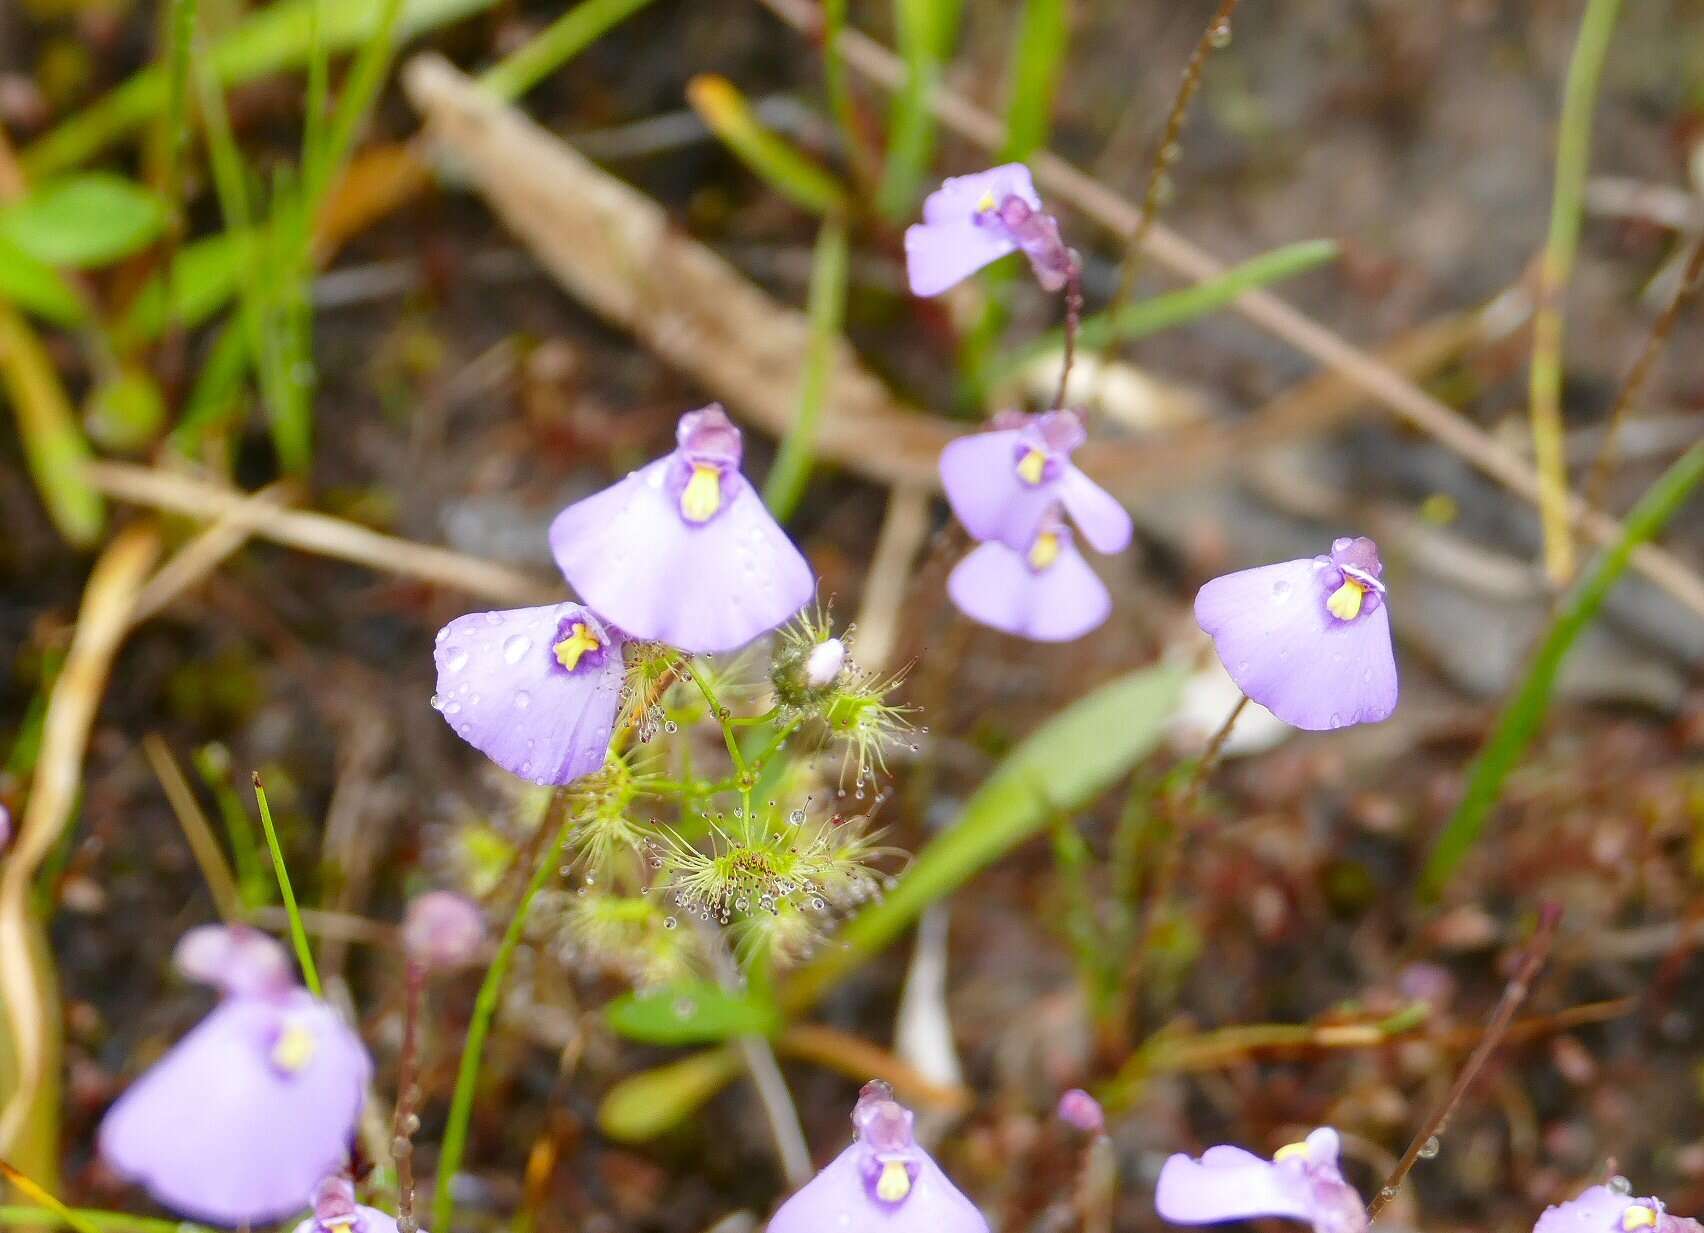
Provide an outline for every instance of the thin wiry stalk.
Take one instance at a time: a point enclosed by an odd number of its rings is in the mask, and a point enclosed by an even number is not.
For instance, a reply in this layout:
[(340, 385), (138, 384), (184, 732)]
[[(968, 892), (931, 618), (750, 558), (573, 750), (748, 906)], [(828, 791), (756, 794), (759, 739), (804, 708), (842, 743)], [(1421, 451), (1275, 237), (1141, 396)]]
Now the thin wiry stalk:
[(1395, 1168), (1368, 1206), (1367, 1217), (1370, 1222), (1394, 1199), (1403, 1181), (1420, 1157), (1436, 1152), (1436, 1140), (1445, 1131), (1452, 1116), (1483, 1066), (1505, 1037), (1516, 1013), (1527, 997), (1533, 982), (1548, 958), (1562, 915), (1560, 905), (1548, 902), (1541, 906), (1536, 930), (1514, 975), (1504, 989), (1483, 1036), (1458, 1075), (1445, 1098), (1422, 1125)]
[(1197, 43), (1186, 66), (1148, 175), (1137, 225), (1127, 238), (1119, 285), (1108, 307), (1109, 313), (1123, 304), (1133, 291), (1147, 238), (1161, 205), (1171, 168), (1180, 153), (1181, 132), (1191, 104), (1201, 82), (1205, 64), (1212, 51), (1227, 44), (1231, 31), (1231, 20), (1241, 0), (1220, 0), (1218, 7)]

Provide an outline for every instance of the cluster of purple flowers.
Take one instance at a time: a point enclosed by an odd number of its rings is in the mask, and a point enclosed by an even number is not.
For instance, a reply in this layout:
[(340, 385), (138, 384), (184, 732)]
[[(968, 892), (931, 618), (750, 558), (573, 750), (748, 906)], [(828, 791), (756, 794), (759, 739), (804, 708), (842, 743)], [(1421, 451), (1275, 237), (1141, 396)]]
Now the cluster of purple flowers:
[[(1132, 522), (1120, 503), (1073, 464), (1070, 456), (1087, 438), (1079, 415), (1058, 406), (1039, 415), (1001, 412), (988, 429), (947, 445), (938, 463), (942, 484), (954, 514), (979, 545), (952, 570), (948, 594), (965, 616), (1004, 632), (1040, 641), (1071, 641), (1104, 623), (1112, 608), (1108, 590), (1076, 549), (1074, 533), (1103, 555), (1121, 552), (1131, 540)], [(1198, 623), (1213, 639), (1224, 666), (1245, 694), (1297, 728), (1317, 730), (1382, 720), (1395, 709), (1397, 680), (1379, 551), (1369, 538), (1346, 538), (1335, 541), (1330, 555), (1285, 562), (1216, 578), (1201, 589), (1194, 606)], [(907, 229), (906, 250), (911, 289), (919, 296), (936, 296), (1000, 257), (1024, 252), (1042, 287), (1052, 293), (1076, 284), (1080, 259), (1064, 244), (1058, 222), (1044, 210), (1027, 167), (1011, 164), (948, 180), (924, 202), (923, 221)], [(1067, 367), (1072, 323), (1067, 315)]]
[(738, 648), (785, 622), (810, 600), (816, 587), (811, 568), (741, 472), (742, 436), (717, 404), (681, 416), (675, 450), (558, 513), (548, 533), (553, 556), (581, 602), (469, 614), (440, 629), (435, 648), (437, 691), (432, 702), (455, 732), (506, 770), (540, 785), (563, 785), (602, 767), (620, 710), (625, 677), (624, 646), (634, 640), (660, 642), (690, 653), (716, 653)]

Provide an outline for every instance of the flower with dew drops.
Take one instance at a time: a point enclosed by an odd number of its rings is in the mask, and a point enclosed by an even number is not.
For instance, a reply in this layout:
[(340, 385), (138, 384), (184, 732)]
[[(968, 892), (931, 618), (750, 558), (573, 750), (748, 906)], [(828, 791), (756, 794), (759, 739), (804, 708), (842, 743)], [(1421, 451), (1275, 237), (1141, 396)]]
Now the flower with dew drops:
[(1155, 1207), (1162, 1219), (1179, 1224), (1205, 1224), (1278, 1216), (1308, 1222), (1319, 1233), (1365, 1233), (1369, 1225), (1360, 1196), (1344, 1179), (1338, 1167), (1339, 1137), (1335, 1129), (1319, 1128), (1303, 1141), (1284, 1146), (1269, 1160), (1230, 1145), (1212, 1146), (1199, 1159), (1177, 1153), (1164, 1163), (1156, 1186)]
[(294, 1233), (398, 1233), (398, 1224), (394, 1218), (379, 1210), (355, 1203), (353, 1184), (343, 1176), (325, 1178), (313, 1193), (311, 1207), (314, 1214), (295, 1228)]
[(1572, 1200), (1547, 1208), (1536, 1223), (1533, 1233), (1704, 1233), (1704, 1225), (1695, 1219), (1675, 1216), (1667, 1212), (1661, 1200), (1654, 1197), (1634, 1197), (1625, 1179), (1617, 1178), (1612, 1184), (1590, 1187)]
[(433, 703), (456, 733), (504, 769), (540, 785), (564, 785), (603, 766), (620, 707), (625, 675), (623, 649), (626, 639), (582, 605), (566, 602), (555, 605), (471, 614), (457, 618), (438, 632), (434, 653), (438, 681)]
[(1201, 588), (1194, 603), (1195, 620), (1213, 638), (1219, 658), (1243, 693), (1297, 729), (1324, 730), (1387, 719), (1397, 705), (1398, 681), (1378, 548), (1370, 538), (1336, 539), (1328, 556), (1303, 558), (1240, 571), (1214, 579)]
[(969, 553), (949, 575), (947, 587), (950, 598), (965, 616), (998, 630), (1040, 642), (1072, 641), (1104, 623), (1111, 610), (1111, 598), (1104, 585), (1074, 546), (1071, 533), (1055, 508), (1046, 514), (1027, 550), (1017, 551), (996, 540), (983, 543)]
[(1033, 416), (1010, 412), (995, 418), (994, 430), (962, 436), (945, 446), (938, 465), (943, 487), (955, 515), (977, 541), (996, 540), (1015, 550), (1024, 552), (1032, 545), (1043, 520), (1054, 507), (1061, 507), (1076, 525), (1084, 540), (1097, 551), (1108, 554), (1123, 551), (1132, 537), (1132, 521), (1121, 503), (1071, 463), (1071, 456), (1087, 436), (1079, 416), (1068, 410), (1056, 410)]
[(219, 1005), (131, 1086), (107, 1112), (99, 1131), (99, 1155), (116, 1172), (141, 1184), (160, 1204), (193, 1219), (228, 1226), (269, 1223), (297, 1211), (318, 1182), (345, 1165), (373, 1067), (359, 1039), (332, 1008), (295, 984), (281, 946), (245, 927), (204, 926), (187, 933), (177, 949), (177, 964), (190, 978), (216, 986), (224, 996)]
[(855, 1141), (782, 1205), (768, 1224), (768, 1233), (822, 1233), (826, 1230), (866, 1231), (879, 1229), (902, 1233), (988, 1233), (988, 1224), (976, 1207), (952, 1183), (913, 1137), (911, 1112), (895, 1102), (889, 1085), (875, 1080), (864, 1087), (852, 1115)]
[(923, 202), (923, 222), (909, 226), (904, 237), (910, 288), (916, 296), (937, 296), (993, 261), (1018, 250), (1024, 252), (1041, 286), (1050, 293), (1062, 290), (1077, 271), (1077, 257), (1062, 241), (1057, 221), (1044, 211), (1027, 166), (1013, 163), (974, 174), (949, 178)]
[(631, 637), (657, 641), (697, 654), (734, 650), (782, 624), (810, 600), (816, 585), (809, 565), (741, 473), (742, 437), (718, 403), (681, 416), (677, 430), (678, 448), (608, 488), (564, 509), (550, 527), (550, 542), (557, 564), (583, 601)]

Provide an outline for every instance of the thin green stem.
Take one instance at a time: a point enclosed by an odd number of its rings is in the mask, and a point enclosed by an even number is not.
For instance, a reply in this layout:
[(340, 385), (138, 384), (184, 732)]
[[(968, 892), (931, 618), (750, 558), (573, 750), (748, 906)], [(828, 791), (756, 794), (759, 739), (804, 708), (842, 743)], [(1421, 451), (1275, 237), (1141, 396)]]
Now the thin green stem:
[(814, 460), (817, 427), (830, 392), (829, 385), (844, 313), (849, 255), (847, 230), (844, 220), (836, 212), (825, 218), (820, 228), (813, 258), (808, 310), (810, 337), (801, 384), (797, 413), (786, 434), (764, 487), (765, 502), (778, 520), (785, 520), (793, 513), (806, 490)]
[(1575, 569), (1561, 409), (1563, 321), (1563, 304), (1577, 249), (1591, 148), (1592, 123), (1603, 66), (1622, 0), (1587, 0), (1564, 87), (1549, 233), (1539, 272), (1539, 288), (1534, 316), (1529, 409), (1536, 465), (1540, 479), (1539, 507), (1543, 531), (1545, 569), (1553, 583), (1568, 582)]
[(323, 993), (307, 935), (288, 873), (283, 853), (274, 824), (268, 801), (259, 774), (254, 773), (252, 782), (281, 897), (288, 918), (292, 943), (307, 988), (318, 999)]
[(479, 85), (505, 101), (516, 100), (624, 19), (648, 5), (652, 0), (582, 0), (526, 43), (480, 76)]
[(685, 670), (705, 699), (712, 717), (718, 724), (722, 731), (728, 751), (742, 782), (749, 780), (750, 770), (736, 739), (731, 725), (729, 711), (721, 704), (708, 680), (692, 660), (685, 661)]
[(454, 1181), (464, 1156), (485, 1044), (495, 1015), (503, 986), (533, 906), (556, 867), (557, 855), (566, 843), (576, 819), (567, 816), (568, 794), (558, 791), (539, 825), (549, 834), (554, 827), (552, 842), (541, 854), (510, 920), (480, 987), (466, 1035), (439, 1156), (432, 1208), (431, 1228), (449, 1230), (454, 1223)]

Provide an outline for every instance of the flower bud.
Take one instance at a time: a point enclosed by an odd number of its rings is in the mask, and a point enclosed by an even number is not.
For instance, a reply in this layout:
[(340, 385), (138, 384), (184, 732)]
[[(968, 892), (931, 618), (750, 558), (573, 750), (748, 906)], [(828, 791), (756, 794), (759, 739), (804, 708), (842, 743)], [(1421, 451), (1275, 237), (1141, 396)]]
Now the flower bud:
[(449, 971), (468, 966), (478, 959), (485, 940), (485, 922), (480, 908), (469, 899), (448, 891), (433, 891), (420, 896), (409, 904), (402, 928), (403, 947), (410, 961), (430, 970)]
[(1105, 1133), (1104, 1111), (1098, 1101), (1083, 1089), (1071, 1089), (1062, 1095), (1057, 1107), (1057, 1116), (1067, 1124), (1084, 1133), (1097, 1135)]

